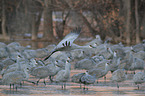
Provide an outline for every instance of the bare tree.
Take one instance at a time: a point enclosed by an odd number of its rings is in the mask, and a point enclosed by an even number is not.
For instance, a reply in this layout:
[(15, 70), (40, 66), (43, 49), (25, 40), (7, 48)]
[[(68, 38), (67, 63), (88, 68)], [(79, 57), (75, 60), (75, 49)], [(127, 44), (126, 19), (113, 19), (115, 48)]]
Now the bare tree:
[(138, 0), (135, 0), (135, 13), (136, 25), (136, 43), (140, 43), (140, 33), (139, 26), (139, 22), (138, 9)]
[(8, 40), (11, 38), (7, 37), (6, 26), (6, 16), (5, 9), (6, 11), (5, 4), (5, 0), (2, 0), (2, 25), (1, 23), (2, 29), (2, 33), (3, 39)]
[(33, 40), (37, 40), (37, 34), (39, 30), (39, 25), (40, 27), (41, 20), (43, 9), (43, 7), (44, 3), (40, 1), (42, 0), (37, 0), (39, 1), (35, 1), (31, 2), (34, 3), (33, 6), (35, 9), (31, 12), (32, 20), (32, 35), (31, 39)]
[(126, 0), (126, 4), (127, 12), (127, 16), (126, 20), (127, 18), (126, 23), (126, 43), (129, 45), (131, 41), (130, 33), (131, 35), (130, 31), (130, 27), (131, 13), (131, 1), (130, 0)]
[(44, 0), (44, 12), (43, 16), (44, 20), (44, 27), (43, 25), (44, 29), (44, 40), (51, 40), (51, 41), (55, 39), (53, 33), (53, 26), (52, 13), (52, 0)]
[(31, 36), (32, 40), (36, 40), (37, 38), (36, 23), (36, 14), (33, 14), (32, 17), (33, 21), (32, 19), (32, 38)]
[(70, 12), (71, 11), (65, 12), (65, 9), (62, 13), (61, 19), (63, 20), (61, 22), (57, 22), (56, 20), (55, 25), (55, 30), (59, 39), (62, 39), (63, 37), (63, 35), (65, 28), (66, 23)]

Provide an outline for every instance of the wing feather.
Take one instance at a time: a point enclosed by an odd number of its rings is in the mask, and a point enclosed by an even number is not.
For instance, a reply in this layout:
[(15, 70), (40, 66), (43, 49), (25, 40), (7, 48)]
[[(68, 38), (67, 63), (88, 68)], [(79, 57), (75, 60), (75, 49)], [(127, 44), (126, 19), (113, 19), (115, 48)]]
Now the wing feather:
[(45, 57), (43, 61), (45, 61), (54, 53), (64, 48), (64, 46), (71, 46), (74, 41), (79, 35), (81, 31), (81, 28), (79, 27), (77, 28), (72, 31), (67, 35), (66, 35), (64, 39), (59, 42), (55, 48), (51, 51), (47, 57)]
[(69, 34), (65, 36), (65, 38), (58, 43), (57, 48), (63, 47), (63, 43), (66, 43), (66, 41), (71, 43), (70, 44), (71, 46), (74, 41), (79, 35), (81, 31), (81, 28), (77, 28), (75, 29), (69, 33)]

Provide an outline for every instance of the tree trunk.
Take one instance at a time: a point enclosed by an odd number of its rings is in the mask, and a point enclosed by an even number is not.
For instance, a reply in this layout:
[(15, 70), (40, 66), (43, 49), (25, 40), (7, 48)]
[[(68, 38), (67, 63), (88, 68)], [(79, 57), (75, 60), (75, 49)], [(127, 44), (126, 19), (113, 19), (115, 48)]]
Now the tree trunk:
[(140, 33), (139, 26), (139, 22), (138, 9), (138, 0), (135, 0), (135, 13), (136, 25), (136, 43), (140, 43)]
[(127, 18), (126, 23), (126, 42), (128, 46), (131, 42), (130, 32), (130, 28), (131, 14), (131, 1), (130, 0), (126, 0), (126, 5), (127, 11), (127, 15), (126, 20)]
[(36, 32), (40, 31), (39, 30), (39, 28), (41, 21), (42, 14), (43, 10), (40, 10), (39, 14), (37, 18), (38, 18), (36, 21)]
[(6, 19), (5, 6), (5, 0), (2, 0), (2, 25), (1, 23), (2, 29), (2, 33), (3, 39), (7, 40), (11, 39), (7, 37), (6, 28)]
[(34, 40), (38, 39), (37, 38), (36, 23), (36, 14), (33, 14), (32, 17), (33, 21), (32, 19), (32, 35), (31, 39)]
[(65, 14), (64, 10), (62, 13), (62, 20), (64, 21), (60, 22), (55, 22), (55, 30), (57, 35), (59, 39), (63, 39), (63, 35), (65, 28), (66, 22), (69, 15), (70, 11)]
[(52, 3), (52, 0), (44, 0), (44, 5), (45, 3), (44, 10), (44, 33), (43, 37), (44, 35), (44, 40), (48, 40), (53, 41), (54, 39), (53, 31), (53, 27), (52, 14), (52, 5), (51, 7)]
[(91, 25), (87, 19), (80, 11), (76, 11), (76, 12), (83, 20), (84, 24), (86, 24), (86, 25), (91, 33), (92, 33), (92, 36), (95, 37), (96, 32)]
[[(96, 32), (97, 31), (93, 29), (93, 28), (87, 19), (82, 13), (82, 12), (79, 11), (81, 10), (76, 10), (75, 12), (82, 18), (83, 22), (84, 23), (85, 23), (91, 33), (94, 38), (95, 36)], [(74, 8), (71, 6), (71, 3), (70, 5), (68, 0), (60, 0), (60, 2), (68, 7), (68, 9), (71, 9), (71, 11), (74, 11)], [(80, 26), (82, 26), (81, 24)]]

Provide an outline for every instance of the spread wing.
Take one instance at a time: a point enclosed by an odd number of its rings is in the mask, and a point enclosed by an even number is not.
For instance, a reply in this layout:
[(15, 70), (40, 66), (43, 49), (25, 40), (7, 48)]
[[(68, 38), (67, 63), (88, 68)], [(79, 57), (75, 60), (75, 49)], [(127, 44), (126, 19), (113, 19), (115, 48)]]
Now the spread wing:
[(50, 53), (44, 60), (45, 61), (46, 60), (54, 53), (61, 50), (64, 50), (64, 47), (71, 46), (74, 41), (79, 35), (81, 31), (81, 28), (77, 28), (75, 29), (69, 33), (69, 34), (65, 36), (65, 38), (58, 43), (58, 44)]
[(81, 31), (81, 28), (77, 28), (75, 29), (69, 33), (69, 34), (65, 36), (65, 38), (58, 43), (57, 48), (64, 47), (63, 44), (65, 44), (67, 40), (68, 43), (69, 41), (71, 46), (74, 41), (79, 35)]

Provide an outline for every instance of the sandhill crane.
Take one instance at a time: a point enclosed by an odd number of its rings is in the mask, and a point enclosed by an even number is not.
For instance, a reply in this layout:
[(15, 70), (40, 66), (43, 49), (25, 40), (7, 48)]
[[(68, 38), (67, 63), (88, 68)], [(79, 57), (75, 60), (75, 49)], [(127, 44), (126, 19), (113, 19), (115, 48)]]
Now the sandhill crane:
[(81, 49), (74, 49), (76, 50), (72, 50), (70, 53), (72, 57), (72, 59), (79, 60), (84, 58), (84, 51)]
[(68, 58), (69, 56), (70, 58), (70, 54), (67, 54), (67, 52), (59, 51), (60, 52), (56, 52), (52, 55), (50, 56), (56, 60), (62, 60), (66, 61)]
[(113, 45), (106, 43), (103, 44), (102, 44), (94, 48), (94, 50), (93, 50), (96, 55), (99, 55), (101, 51), (103, 51), (101, 52), (108, 50), (106, 49)]
[(45, 48), (41, 48), (39, 49), (34, 50), (30, 49), (27, 49), (22, 52), (22, 54), (25, 58), (29, 59), (34, 58), (42, 58), (48, 55), (48, 50)]
[(124, 58), (122, 62), (126, 63), (125, 64), (124, 68), (125, 70), (129, 70), (130, 67), (133, 62), (133, 57), (134, 59), (132, 52), (133, 51), (128, 51), (127, 53), (126, 51), (126, 56)]
[(89, 75), (87, 70), (84, 75), (81, 76), (80, 81), (80, 82), (84, 84), (84, 88), (82, 89), (86, 90), (85, 89), (89, 90), (87, 89), (89, 88), (85, 88), (85, 85), (94, 84), (96, 80), (95, 76)]
[(111, 79), (113, 82), (117, 82), (117, 87), (119, 90), (119, 87), (118, 82), (122, 82), (122, 81), (126, 80), (126, 75), (124, 71), (124, 69), (118, 69), (112, 73), (112, 75)]
[(145, 51), (140, 51), (138, 52), (133, 54), (134, 57), (139, 58), (143, 60), (145, 60)]
[(96, 63), (100, 63), (99, 62), (104, 60), (106, 58), (102, 55), (96, 55), (92, 57), (95, 61)]
[(57, 60), (53, 63), (56, 63), (54, 64), (60, 67), (60, 68), (65, 69), (65, 61), (63, 60)]
[(105, 49), (100, 51), (98, 54), (98, 55), (102, 55), (106, 58), (104, 59), (111, 59), (113, 55), (113, 52), (110, 47), (109, 47), (105, 48)]
[(6, 46), (6, 49), (10, 57), (13, 57), (15, 55), (16, 58), (18, 52), (21, 52), (25, 50), (26, 49), (28, 48), (26, 47), (24, 47), (20, 45), (21, 44), (17, 42), (13, 42), (11, 43)]
[(116, 51), (118, 53), (116, 54), (118, 58), (119, 56), (121, 60), (122, 59), (125, 57), (125, 54), (126, 56), (124, 46), (121, 44), (117, 44), (112, 46), (111, 47), (111, 48), (113, 52)]
[[(69, 32), (68, 36), (67, 34), (64, 39), (60, 41), (57, 45), (50, 53), (44, 60), (44, 61), (48, 59), (52, 54), (58, 51), (67, 50), (72, 50), (72, 48), (65, 48), (65, 46), (72, 46), (72, 45), (74, 41), (79, 35), (81, 31), (81, 28), (78, 28), (74, 29), (73, 32), (72, 30), (70, 34)], [(75, 49), (76, 49), (76, 48), (75, 47)]]
[(145, 48), (143, 44), (141, 43), (139, 44), (137, 44), (133, 46), (133, 50), (136, 52), (143, 51), (145, 51)]
[[(40, 79), (45, 79), (45, 78), (49, 76), (53, 76), (57, 74), (57, 72), (61, 70), (60, 68), (56, 66), (52, 63), (51, 64), (47, 64), (49, 65), (35, 67), (30, 70), (30, 74), (36, 77), (37, 78), (39, 78), (37, 82), (38, 85)], [(46, 85), (45, 80), (44, 81), (45, 86)], [(53, 81), (51, 78), (49, 79), (52, 81)]]
[(4, 48), (0, 48), (0, 59), (6, 58), (9, 54), (8, 55), (7, 48), (5, 46)]
[(38, 61), (32, 61), (37, 64), (35, 65), (41, 66), (45, 66), (45, 63), (41, 60), (36, 60)]
[(138, 84), (138, 90), (139, 88), (139, 84), (141, 84), (145, 82), (145, 71), (143, 72), (138, 72), (134, 75), (133, 80), (134, 83), (137, 84)]
[(80, 81), (81, 77), (86, 73), (77, 73), (79, 74), (75, 74), (71, 77), (71, 81), (75, 83), (79, 83), (80, 85), (80, 89), (81, 87), (81, 82)]
[(111, 69), (110, 70), (112, 74), (115, 70), (117, 70), (120, 63), (120, 56), (118, 59), (117, 53), (118, 55), (118, 51), (114, 51), (113, 58), (110, 63), (110, 67)]
[[(88, 71), (89, 74), (93, 76), (96, 76), (94, 77), (98, 80), (100, 78), (104, 76), (108, 73), (109, 70), (110, 72), (110, 66), (108, 62), (106, 63), (105, 64), (104, 69), (103, 66), (102, 67), (102, 68), (100, 67), (96, 67), (89, 70)], [(106, 80), (106, 77), (103, 78)], [(103, 64), (101, 63), (102, 66)], [(98, 82), (99, 81), (97, 81), (97, 82)]]
[(12, 58), (7, 57), (6, 59), (5, 57), (5, 59), (1, 61), (4, 65), (4, 67), (6, 67), (15, 63), (16, 63), (16, 60)]
[[(26, 77), (27, 73), (26, 75), (27, 71), (25, 68), (23, 69), (20, 64), (19, 60), (20, 56), (17, 57), (18, 69), (12, 72), (10, 72), (4, 75), (2, 79), (3, 84), (9, 84), (10, 86), (10, 90), (11, 88), (11, 83), (13, 86), (13, 90), (14, 88), (14, 84), (20, 84), (21, 81), (25, 80), (25, 79), (27, 76)], [(17, 85), (16, 87), (16, 92), (17, 90)]]
[(129, 68), (129, 70), (134, 71), (134, 75), (135, 74), (135, 70), (144, 70), (145, 63), (144, 60), (137, 58), (133, 58), (133, 62)]
[(71, 63), (70, 65), (69, 60), (66, 60), (65, 67), (65, 69), (60, 71), (56, 74), (56, 77), (55, 81), (58, 82), (62, 83), (62, 89), (66, 89), (66, 83), (69, 79), (70, 75)]
[(6, 47), (6, 44), (2, 42), (0, 42), (0, 48), (2, 48)]
[(80, 69), (84, 69), (88, 70), (96, 66), (96, 63), (94, 59), (90, 58), (87, 58), (83, 59), (79, 61), (75, 64), (75, 68)]
[(45, 47), (49, 52), (53, 50), (56, 46), (55, 44), (51, 44)]
[[(24, 58), (23, 58), (19, 55), (17, 55), (17, 58), (16, 63), (13, 63), (12, 61), (12, 64), (8, 66), (5, 65), (6, 68), (1, 72), (1, 74), (2, 76), (7, 73), (17, 70), (19, 67), (19, 65), (20, 63), (21, 62), (21, 67), (22, 65), (25, 64), (25, 62), (22, 63), (24, 64), (22, 64), (21, 60), (22, 62), (23, 60), (24, 62)], [(10, 63), (11, 63), (11, 62), (7, 62)]]
[(96, 38), (91, 41), (85, 44), (86, 45), (91, 45), (95, 47), (101, 45), (103, 42), (101, 39), (100, 35), (96, 35), (95, 37)]

